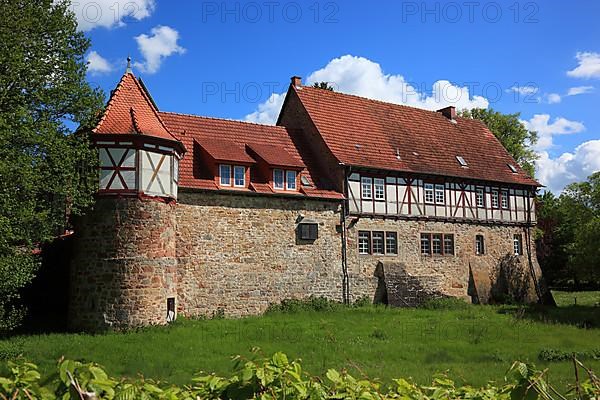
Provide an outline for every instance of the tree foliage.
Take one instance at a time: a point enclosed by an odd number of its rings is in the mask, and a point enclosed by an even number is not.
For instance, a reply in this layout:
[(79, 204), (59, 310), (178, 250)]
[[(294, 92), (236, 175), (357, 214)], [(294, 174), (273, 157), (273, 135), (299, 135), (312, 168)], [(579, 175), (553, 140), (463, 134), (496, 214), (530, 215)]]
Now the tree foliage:
[(537, 157), (531, 146), (537, 142), (537, 133), (526, 129), (526, 128), (520, 120), (520, 113), (510, 114), (503, 114), (492, 109), (474, 109), (461, 111), (461, 116), (480, 120), (484, 122), (490, 130), (499, 140), (511, 155), (528, 174), (533, 177), (535, 173), (534, 163)]
[(83, 56), (91, 44), (77, 28), (76, 18), (68, 9), (66, 2), (55, 2), (51, 0), (0, 0), (0, 13), (2, 20), (0, 27), (0, 134), (0, 332), (13, 328), (22, 316), (24, 311), (17, 306), (18, 290), (27, 284), (34, 276), (38, 261), (32, 251), (41, 243), (64, 231), (69, 213), (78, 213), (92, 202), (91, 195), (95, 177), (91, 172), (95, 156), (87, 142), (86, 135), (73, 133), (72, 128), (77, 125), (87, 126), (93, 122), (103, 102), (103, 94), (85, 82), (86, 64)]
[(600, 230), (600, 171), (589, 176), (587, 181), (568, 185), (559, 197), (547, 192), (538, 200), (538, 213), (539, 227), (543, 232), (537, 243), (539, 259), (546, 275), (556, 284), (561, 284), (578, 287), (582, 285), (600, 286)]
[(330, 82), (320, 81), (322, 82), (317, 82), (313, 83), (312, 87), (314, 88), (326, 90), (330, 91), (334, 91), (333, 85), (332, 87), (329, 83)]

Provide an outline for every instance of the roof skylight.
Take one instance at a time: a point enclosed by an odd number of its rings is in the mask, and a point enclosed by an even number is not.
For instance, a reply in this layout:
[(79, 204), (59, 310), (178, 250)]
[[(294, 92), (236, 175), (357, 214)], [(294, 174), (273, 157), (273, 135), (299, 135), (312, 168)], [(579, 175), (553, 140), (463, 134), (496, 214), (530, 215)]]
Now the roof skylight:
[(457, 154), (456, 158), (459, 163), (461, 166), (462, 167), (467, 167), (468, 165), (468, 164), (465, 159), (461, 156), (458, 156)]
[(518, 172), (515, 166), (511, 164), (507, 164), (507, 165), (513, 173), (517, 173)]

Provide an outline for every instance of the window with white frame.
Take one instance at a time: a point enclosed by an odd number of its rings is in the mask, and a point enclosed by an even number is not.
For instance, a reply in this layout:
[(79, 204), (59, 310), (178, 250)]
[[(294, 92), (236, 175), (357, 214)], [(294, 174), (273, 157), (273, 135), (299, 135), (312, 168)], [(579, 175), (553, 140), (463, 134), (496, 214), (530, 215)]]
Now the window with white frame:
[(509, 192), (505, 190), (504, 189), (501, 193), (501, 205), (503, 209), (508, 209), (509, 207)]
[(522, 236), (519, 234), (515, 234), (513, 238), (513, 243), (514, 255), (518, 255), (516, 256), (522, 255)]
[(225, 165), (223, 164), (219, 166), (220, 185), (223, 186), (231, 186), (231, 165)]
[(284, 190), (285, 180), (284, 170), (280, 169), (274, 169), (273, 172), (273, 185), (274, 189), (280, 190)]
[(443, 254), (442, 251), (442, 235), (440, 234), (432, 234), (432, 239), (431, 237), (432, 245), (432, 254), (436, 255), (440, 255)]
[(424, 198), (426, 203), (434, 203), (434, 185), (432, 184), (425, 183), (424, 186)]
[(420, 246), (422, 255), (431, 255), (431, 249), (430, 234), (421, 234)]
[(378, 231), (374, 231), (376, 232), (372, 232), (372, 250), (373, 254), (385, 254), (384, 232)]
[(243, 166), (234, 166), (234, 186), (237, 187), (245, 187), (245, 176), (246, 168)]
[(420, 237), (420, 246), (421, 254), (430, 256), (433, 255), (439, 255), (450, 256), (454, 255), (454, 234), (430, 233), (422, 233)]
[(477, 255), (481, 255), (485, 254), (485, 250), (484, 239), (483, 235), (476, 235), (475, 240), (475, 252)]
[(452, 234), (444, 234), (443, 237), (443, 254), (446, 255), (454, 255), (454, 235)]
[(493, 190), (491, 193), (491, 202), (492, 208), (499, 208), (499, 193), (497, 190)]
[(485, 200), (484, 193), (485, 193), (483, 188), (477, 188), (476, 191), (476, 205), (481, 208), (485, 207)]
[(368, 200), (372, 199), (372, 178), (368, 177), (362, 177), (361, 180), (361, 189), (362, 199), (364, 199)]
[(444, 204), (445, 202), (445, 189), (444, 185), (436, 184), (435, 187), (435, 203), (438, 204)]
[(397, 254), (398, 252), (397, 233), (395, 232), (386, 232), (386, 254)]
[(297, 182), (296, 184), (297, 172), (295, 171), (289, 170), (287, 171), (286, 172), (286, 189), (289, 190), (296, 190)]
[(375, 178), (374, 181), (374, 194), (375, 200), (385, 200), (385, 179)]
[(370, 254), (371, 252), (371, 239), (370, 232), (368, 231), (359, 231), (358, 236), (358, 246), (359, 254)]

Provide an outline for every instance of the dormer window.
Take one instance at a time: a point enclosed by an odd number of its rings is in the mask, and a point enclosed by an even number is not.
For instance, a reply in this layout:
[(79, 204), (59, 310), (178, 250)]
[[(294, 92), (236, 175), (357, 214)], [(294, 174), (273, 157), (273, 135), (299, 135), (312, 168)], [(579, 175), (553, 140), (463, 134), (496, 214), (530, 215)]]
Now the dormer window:
[(231, 186), (241, 188), (246, 187), (246, 167), (237, 165), (219, 164), (219, 178), (220, 186)]
[(220, 183), (221, 186), (231, 186), (231, 166), (229, 165), (220, 165), (219, 167)]
[(297, 172), (295, 171), (289, 170), (287, 171), (286, 172), (286, 189), (289, 190), (296, 190), (297, 185), (296, 182)]
[(292, 170), (274, 169), (273, 172), (273, 188), (276, 190), (280, 190), (297, 191), (297, 171)]
[(234, 186), (237, 187), (244, 187), (246, 186), (245, 179), (245, 174), (246, 168), (243, 166), (234, 166)]

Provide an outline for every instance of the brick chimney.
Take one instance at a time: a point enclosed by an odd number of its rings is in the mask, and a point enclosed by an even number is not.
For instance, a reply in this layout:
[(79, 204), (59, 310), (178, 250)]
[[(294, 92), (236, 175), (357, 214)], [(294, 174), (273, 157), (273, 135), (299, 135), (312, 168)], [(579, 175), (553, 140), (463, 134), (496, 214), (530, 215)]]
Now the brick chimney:
[(456, 107), (453, 106), (449, 106), (438, 110), (436, 111), (440, 113), (448, 119), (452, 121), (455, 121), (456, 117)]
[(301, 87), (302, 85), (302, 78), (297, 76), (293, 76), (292, 78), (291, 76), (291, 85), (293, 85), (295, 87)]

